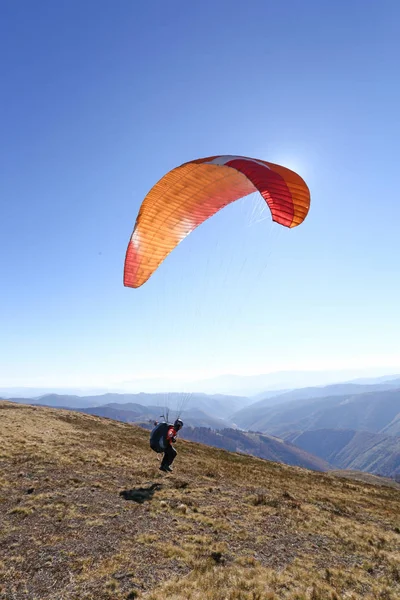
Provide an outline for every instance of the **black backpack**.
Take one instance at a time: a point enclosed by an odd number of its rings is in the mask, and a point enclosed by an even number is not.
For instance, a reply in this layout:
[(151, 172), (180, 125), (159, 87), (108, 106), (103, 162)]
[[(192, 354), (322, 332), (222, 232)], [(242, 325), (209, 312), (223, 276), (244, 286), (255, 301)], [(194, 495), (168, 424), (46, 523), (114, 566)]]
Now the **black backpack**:
[(151, 432), (150, 437), (150, 445), (151, 449), (158, 453), (164, 452), (167, 446), (167, 433), (169, 429), (172, 425), (165, 422), (163, 422), (156, 425)]

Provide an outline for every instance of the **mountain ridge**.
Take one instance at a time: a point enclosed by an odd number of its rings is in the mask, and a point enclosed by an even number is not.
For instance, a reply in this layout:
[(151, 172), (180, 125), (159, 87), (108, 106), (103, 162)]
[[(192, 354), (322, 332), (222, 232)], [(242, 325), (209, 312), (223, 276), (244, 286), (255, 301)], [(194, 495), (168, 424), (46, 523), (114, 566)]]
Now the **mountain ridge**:
[(251, 406), (234, 414), (233, 419), (238, 426), (245, 429), (254, 429), (261, 432), (266, 432), (279, 436), (293, 431), (325, 428), (330, 429), (363, 429), (378, 433), (389, 426), (392, 435), (400, 434), (400, 389), (396, 389), (362, 392), (364, 393), (308, 399), (300, 399), (270, 407), (260, 406), (255, 409)]
[(321, 458), (337, 468), (348, 470), (364, 471), (370, 473), (394, 478), (400, 475), (400, 437), (391, 436), (382, 434), (362, 431), (321, 429), (294, 433), (284, 437), (285, 439), (306, 451)]

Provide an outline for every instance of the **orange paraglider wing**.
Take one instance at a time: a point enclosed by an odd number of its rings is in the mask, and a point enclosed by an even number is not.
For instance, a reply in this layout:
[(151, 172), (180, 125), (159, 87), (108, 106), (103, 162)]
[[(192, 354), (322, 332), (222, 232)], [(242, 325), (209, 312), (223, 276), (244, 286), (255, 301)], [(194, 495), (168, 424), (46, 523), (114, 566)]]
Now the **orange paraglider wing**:
[(142, 203), (126, 253), (124, 273), (124, 286), (136, 288), (145, 283), (171, 251), (194, 229), (225, 206), (258, 190), (267, 203), (271, 211), (273, 221), (290, 228), (301, 224), (307, 215), (310, 204), (310, 195), (308, 187), (301, 177), (287, 168), (257, 159), (235, 156), (217, 156), (189, 161), (167, 173), (149, 192)]

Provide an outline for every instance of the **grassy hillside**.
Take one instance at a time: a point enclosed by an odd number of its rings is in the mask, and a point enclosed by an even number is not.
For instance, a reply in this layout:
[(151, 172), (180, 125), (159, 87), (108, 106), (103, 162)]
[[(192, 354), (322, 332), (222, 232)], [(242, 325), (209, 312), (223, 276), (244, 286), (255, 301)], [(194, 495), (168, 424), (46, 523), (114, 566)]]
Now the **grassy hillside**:
[(181, 440), (176, 444), (179, 452), (173, 476), (159, 473), (157, 456), (148, 449), (148, 432), (137, 427), (80, 413), (0, 402), (0, 598), (39, 600), (130, 600), (134, 598), (184, 600), (360, 600), (397, 600), (400, 596), (400, 492), (394, 488), (374, 485), (274, 463)]

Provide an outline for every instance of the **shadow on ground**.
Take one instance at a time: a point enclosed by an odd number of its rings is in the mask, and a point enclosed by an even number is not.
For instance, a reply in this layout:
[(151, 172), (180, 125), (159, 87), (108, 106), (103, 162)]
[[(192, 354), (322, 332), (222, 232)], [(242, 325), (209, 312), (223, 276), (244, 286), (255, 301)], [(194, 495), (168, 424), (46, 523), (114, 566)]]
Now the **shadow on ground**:
[(154, 483), (148, 487), (134, 488), (130, 490), (124, 490), (120, 492), (120, 496), (122, 496), (125, 500), (134, 501), (138, 503), (142, 503), (152, 500), (154, 493), (158, 490), (162, 488), (162, 484)]

